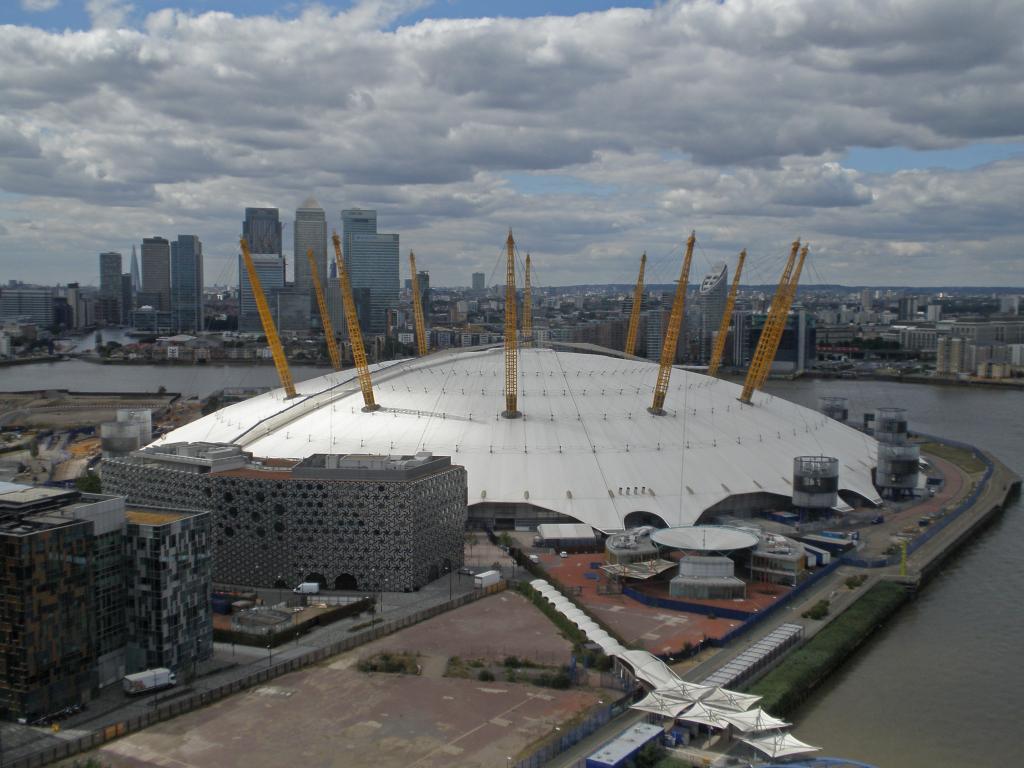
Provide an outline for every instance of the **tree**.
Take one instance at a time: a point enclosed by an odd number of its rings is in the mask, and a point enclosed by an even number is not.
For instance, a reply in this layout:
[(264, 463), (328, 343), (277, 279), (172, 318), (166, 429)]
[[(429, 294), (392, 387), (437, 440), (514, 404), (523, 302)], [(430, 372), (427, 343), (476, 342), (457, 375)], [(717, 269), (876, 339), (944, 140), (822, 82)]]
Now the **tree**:
[(506, 550), (510, 550), (514, 542), (512, 537), (508, 531), (502, 531), (498, 538), (500, 545), (506, 549)]
[(99, 476), (93, 473), (89, 473), (76, 479), (75, 485), (78, 490), (87, 493), (102, 493), (102, 484)]
[(479, 543), (477, 535), (473, 532), (467, 532), (465, 536), (465, 543), (469, 546), (470, 550), (470, 554), (472, 557), (472, 551), (474, 546)]

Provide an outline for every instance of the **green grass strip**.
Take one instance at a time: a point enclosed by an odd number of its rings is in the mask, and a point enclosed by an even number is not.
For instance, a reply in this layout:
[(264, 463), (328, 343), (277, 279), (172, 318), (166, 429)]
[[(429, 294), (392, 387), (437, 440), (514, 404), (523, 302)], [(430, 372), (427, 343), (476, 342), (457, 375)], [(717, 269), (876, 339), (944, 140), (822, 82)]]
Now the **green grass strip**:
[(959, 447), (933, 442), (921, 444), (921, 450), (949, 461), (969, 473), (982, 473), (985, 469), (985, 464), (971, 451)]
[(789, 656), (751, 688), (750, 692), (763, 697), (760, 706), (778, 716), (785, 716), (803, 701), (811, 691), (848, 658), (857, 647), (907, 600), (907, 594), (903, 587), (893, 582), (881, 581), (871, 587), (840, 615), (804, 645)]

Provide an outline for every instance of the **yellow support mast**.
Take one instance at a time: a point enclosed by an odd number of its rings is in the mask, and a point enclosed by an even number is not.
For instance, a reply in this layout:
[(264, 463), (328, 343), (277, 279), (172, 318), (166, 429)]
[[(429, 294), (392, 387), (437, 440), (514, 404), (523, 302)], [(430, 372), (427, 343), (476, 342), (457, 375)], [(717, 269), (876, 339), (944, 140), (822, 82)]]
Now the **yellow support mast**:
[[(801, 250), (797, 265), (787, 289), (785, 300), (779, 320), (774, 329), (774, 336), (771, 341), (772, 345), (771, 359), (773, 359), (784, 332), (790, 310), (795, 299), (798, 284), (806, 257), (808, 253), (808, 247), (806, 243)], [(770, 372), (770, 364), (763, 369), (756, 383), (756, 389), (762, 389), (767, 380)]]
[(341, 370), (342, 366), (341, 359), (330, 318), (326, 301), (318, 273), (318, 269), (313, 251), (310, 247), (306, 253), (310, 268), (310, 272), (321, 318), (322, 325), (326, 340), (327, 347), (332, 366), (336, 370)]
[(426, 334), (422, 302), (422, 298), (419, 289), (418, 276), (414, 253), (410, 250), (411, 285), (417, 345), (419, 357), (428, 355), (428, 342)]
[(717, 376), (724, 350), (734, 308), (742, 271), (746, 256), (746, 249), (740, 252), (734, 276), (727, 299), (713, 349), (708, 371), (708, 375), (712, 377)]
[(515, 275), (515, 242), (510, 228), (506, 243), (507, 253), (504, 342), (505, 372), (504, 394), (505, 398), (505, 411), (501, 414), (505, 418), (519, 418), (521, 414), (517, 407), (518, 346), (517, 331)]
[(347, 327), (359, 384), (361, 389), (364, 401), (363, 411), (373, 411), (381, 408), (375, 402), (366, 354), (356, 312), (347, 270), (341, 250), (340, 239), (336, 232), (331, 235), (334, 247), (339, 281)]
[(532, 302), (531, 279), (531, 258), (529, 253), (525, 257), (523, 308), (522, 328), (523, 336), (523, 345), (527, 347), (532, 346), (532, 337), (533, 333), (532, 320)]
[(641, 307), (643, 295), (645, 266), (647, 258), (644, 252), (641, 258), (638, 278), (634, 289), (632, 305), (626, 343), (624, 351), (628, 355), (635, 355), (636, 344), (638, 333)]
[(769, 349), (773, 325), (777, 320), (788, 290), (788, 286), (796, 256), (800, 246), (800, 242), (798, 238), (792, 244), (790, 253), (775, 293), (753, 357), (746, 376), (743, 389), (739, 399), (741, 403), (750, 404), (751, 396), (760, 378), (762, 369), (769, 369), (775, 354), (775, 348)]
[(242, 236), (240, 243), (244, 261), (251, 288), (268, 344), (271, 350), (276, 369), (287, 398), (292, 398), (297, 395), (283, 347), (281, 343), (254, 264), (250, 252), (247, 240)]
[(681, 272), (666, 330), (661, 354), (660, 365), (652, 406), (648, 410), (652, 415), (664, 415), (664, 402), (667, 395), (672, 367), (676, 353), (681, 322), (683, 317), (686, 293), (695, 240), (695, 232), (691, 232), (686, 244), (686, 250)]

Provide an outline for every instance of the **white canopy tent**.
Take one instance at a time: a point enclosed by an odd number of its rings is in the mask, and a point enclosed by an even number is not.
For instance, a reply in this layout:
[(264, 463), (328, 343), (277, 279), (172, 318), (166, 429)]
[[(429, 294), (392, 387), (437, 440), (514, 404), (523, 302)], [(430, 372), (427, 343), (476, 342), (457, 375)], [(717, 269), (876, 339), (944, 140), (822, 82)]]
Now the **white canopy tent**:
[(679, 680), (678, 676), (660, 659), (646, 651), (625, 651), (620, 657), (632, 667), (634, 676), (647, 683), (652, 687), (657, 689), (670, 685)]
[(740, 740), (773, 759), (795, 755), (806, 754), (811, 752), (820, 751), (819, 747), (812, 746), (800, 741), (789, 734), (782, 732), (758, 737), (742, 737)]
[(719, 687), (715, 687), (700, 698), (702, 702), (716, 707), (720, 709), (738, 712), (743, 712), (748, 710), (759, 702), (762, 697), (753, 695), (740, 693)]
[(725, 718), (726, 713), (712, 706), (705, 705), (701, 702), (696, 702), (680, 714), (676, 715), (676, 719), (681, 721), (697, 723), (724, 730), (729, 727), (731, 723)]
[(615, 640), (613, 639), (606, 642), (596, 641), (606, 655), (611, 656), (617, 656), (624, 652), (625, 648)]
[(769, 714), (759, 707), (745, 712), (724, 712), (722, 717), (743, 733), (757, 733), (772, 730), (776, 730), (790, 726), (791, 724)]
[(631, 708), (668, 717), (675, 718), (691, 706), (694, 702), (688, 702), (660, 695), (657, 691), (652, 691), (639, 702), (632, 704)]
[(660, 686), (656, 689), (659, 694), (676, 699), (676, 700), (694, 702), (700, 700), (712, 691), (712, 687), (702, 685), (685, 681), (677, 678), (676, 680), (668, 684)]

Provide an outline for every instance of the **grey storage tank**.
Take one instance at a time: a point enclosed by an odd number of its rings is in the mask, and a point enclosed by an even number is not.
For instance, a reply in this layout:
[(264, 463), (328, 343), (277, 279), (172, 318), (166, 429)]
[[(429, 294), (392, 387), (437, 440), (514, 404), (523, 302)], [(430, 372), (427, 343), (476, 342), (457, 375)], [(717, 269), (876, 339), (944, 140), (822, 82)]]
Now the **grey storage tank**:
[(844, 397), (821, 397), (819, 405), (820, 411), (825, 415), (840, 422), (845, 423), (849, 416), (848, 399)]
[(882, 495), (895, 499), (912, 496), (914, 491), (918, 486), (920, 452), (919, 445), (879, 443), (875, 483)]
[(794, 458), (792, 502), (794, 507), (811, 512), (826, 512), (836, 505), (838, 500), (839, 474), (839, 463), (837, 458), (824, 456), (801, 456)]
[(908, 435), (906, 410), (901, 408), (890, 408), (878, 408), (875, 413), (874, 426), (874, 436), (879, 442), (896, 445), (906, 444)]
[(138, 426), (139, 439), (142, 446), (148, 445), (152, 440), (152, 413), (151, 409), (118, 409), (116, 417), (117, 422), (126, 423), (132, 423)]
[(107, 422), (100, 424), (100, 433), (102, 454), (104, 458), (124, 457), (140, 448), (140, 431), (138, 423), (120, 421)]

